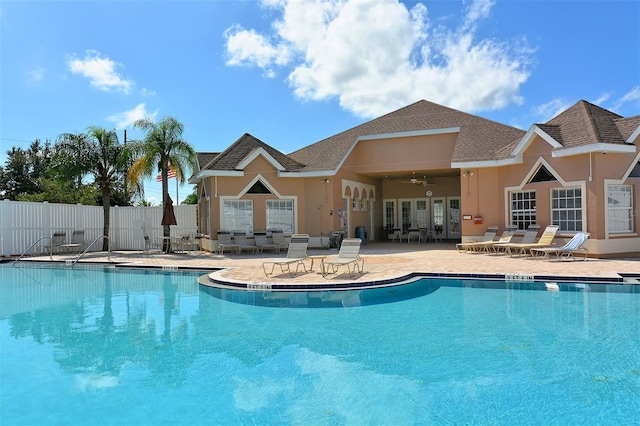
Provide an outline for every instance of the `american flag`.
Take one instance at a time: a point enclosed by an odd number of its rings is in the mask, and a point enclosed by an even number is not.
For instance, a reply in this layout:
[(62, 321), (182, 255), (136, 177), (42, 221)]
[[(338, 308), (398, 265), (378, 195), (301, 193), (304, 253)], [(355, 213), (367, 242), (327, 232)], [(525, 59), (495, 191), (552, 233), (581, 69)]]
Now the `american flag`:
[[(176, 173), (171, 169), (169, 169), (167, 178), (169, 179), (172, 178), (176, 178)], [(156, 180), (157, 182), (161, 182), (162, 180), (162, 172), (161, 172), (157, 175)]]

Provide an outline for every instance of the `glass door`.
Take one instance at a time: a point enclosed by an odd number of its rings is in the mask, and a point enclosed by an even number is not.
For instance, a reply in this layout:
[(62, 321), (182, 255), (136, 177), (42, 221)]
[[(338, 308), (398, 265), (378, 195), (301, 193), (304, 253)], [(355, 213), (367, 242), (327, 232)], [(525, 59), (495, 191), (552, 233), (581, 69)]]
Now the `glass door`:
[(396, 199), (386, 199), (382, 202), (384, 203), (384, 207), (383, 226), (388, 234), (388, 238), (392, 240), (393, 234), (393, 229), (398, 227), (396, 224)]
[(413, 217), (413, 199), (399, 199), (400, 205), (400, 215), (401, 227), (403, 234), (407, 232), (407, 230), (413, 227), (414, 218)]
[(461, 227), (460, 204), (460, 197), (447, 197), (447, 205), (448, 227), (446, 235), (448, 239), (461, 239)]
[(444, 238), (447, 234), (448, 230), (447, 227), (445, 205), (445, 197), (433, 197), (432, 200), (432, 208), (433, 228), (437, 238)]
[(428, 206), (426, 199), (416, 199), (415, 206), (416, 204), (416, 224), (418, 228), (423, 229), (430, 227), (430, 218)]

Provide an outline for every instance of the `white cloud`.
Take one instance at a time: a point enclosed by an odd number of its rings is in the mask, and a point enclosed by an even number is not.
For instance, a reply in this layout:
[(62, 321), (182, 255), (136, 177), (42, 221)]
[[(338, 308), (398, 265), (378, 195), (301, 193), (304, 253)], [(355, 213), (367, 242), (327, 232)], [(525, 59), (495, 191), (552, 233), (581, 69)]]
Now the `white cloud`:
[(154, 90), (149, 89), (145, 88), (142, 88), (140, 92), (141, 95), (144, 96), (154, 96), (158, 93)]
[(66, 61), (68, 69), (74, 74), (80, 75), (89, 79), (91, 86), (107, 92), (112, 91), (120, 91), (127, 94), (133, 85), (133, 81), (123, 77), (117, 72), (117, 68), (122, 67), (122, 64), (117, 63), (108, 58), (102, 58), (100, 52), (93, 50), (86, 50), (84, 59), (78, 58), (75, 54), (68, 56)]
[(122, 129), (127, 127), (131, 127), (135, 121), (142, 119), (148, 118), (155, 121), (155, 118), (158, 114), (158, 110), (151, 113), (147, 112), (145, 103), (141, 103), (137, 105), (137, 106), (130, 110), (114, 114), (108, 117), (107, 116), (107, 120), (115, 123), (116, 129)]
[(539, 122), (543, 123), (548, 121), (560, 113), (564, 111), (574, 104), (564, 99), (557, 98), (535, 108), (533, 113), (537, 116), (542, 118)]
[(625, 104), (630, 103), (635, 103), (637, 109), (640, 105), (640, 86), (634, 86), (628, 93), (624, 94), (621, 98), (616, 101), (614, 107), (611, 109), (614, 111), (619, 111)]
[(272, 32), (266, 36), (236, 24), (225, 32), (228, 65), (257, 67), (271, 77), (281, 68), (288, 73), (287, 81), (297, 97), (304, 100), (338, 99), (342, 107), (362, 117), (374, 117), (422, 98), (471, 112), (501, 108), (511, 103), (521, 103), (520, 87), (529, 77), (528, 67), (531, 51), (525, 44), (486, 39), (476, 41), (475, 33), (478, 23), (489, 16), (493, 1), (476, 0), (466, 7), (460, 28), (452, 30), (431, 21), (426, 7), (419, 2), (410, 9), (396, 0), (363, 1), (359, 0), (263, 0), (262, 5), (280, 13), (280, 18), (272, 23)]

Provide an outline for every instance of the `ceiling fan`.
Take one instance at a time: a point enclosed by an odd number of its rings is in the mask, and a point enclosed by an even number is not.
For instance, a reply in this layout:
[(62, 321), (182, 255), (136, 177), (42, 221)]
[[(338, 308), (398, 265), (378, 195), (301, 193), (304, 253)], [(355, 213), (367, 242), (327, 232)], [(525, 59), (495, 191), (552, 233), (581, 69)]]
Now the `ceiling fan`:
[(432, 185), (434, 184), (428, 180), (426, 176), (423, 176), (423, 179), (416, 178), (415, 173), (416, 172), (412, 172), (412, 177), (411, 179), (407, 181), (403, 181), (403, 183), (418, 184), (425, 186)]

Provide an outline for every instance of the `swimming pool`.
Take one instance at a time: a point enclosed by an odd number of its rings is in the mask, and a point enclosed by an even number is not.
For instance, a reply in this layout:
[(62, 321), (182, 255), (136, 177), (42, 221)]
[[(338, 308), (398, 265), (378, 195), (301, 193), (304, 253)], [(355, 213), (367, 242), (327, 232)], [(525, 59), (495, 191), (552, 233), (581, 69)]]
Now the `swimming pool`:
[[(0, 322), (1, 398), (0, 419), (3, 424), (418, 424), (639, 424), (640, 416), (640, 294), (621, 293), (622, 286), (614, 285), (602, 293), (584, 285), (543, 292), (533, 283), (492, 283), (426, 280), (415, 286), (419, 297), (402, 296), (398, 302), (354, 306), (354, 295), (343, 299), (350, 308), (286, 309), (246, 304), (247, 293), (238, 292), (236, 301), (223, 300), (194, 281), (203, 272), (19, 266), (0, 265)], [(273, 294), (269, 300), (284, 300), (284, 294)], [(324, 297), (329, 301), (336, 296), (325, 291)], [(253, 295), (264, 299), (263, 291)]]

